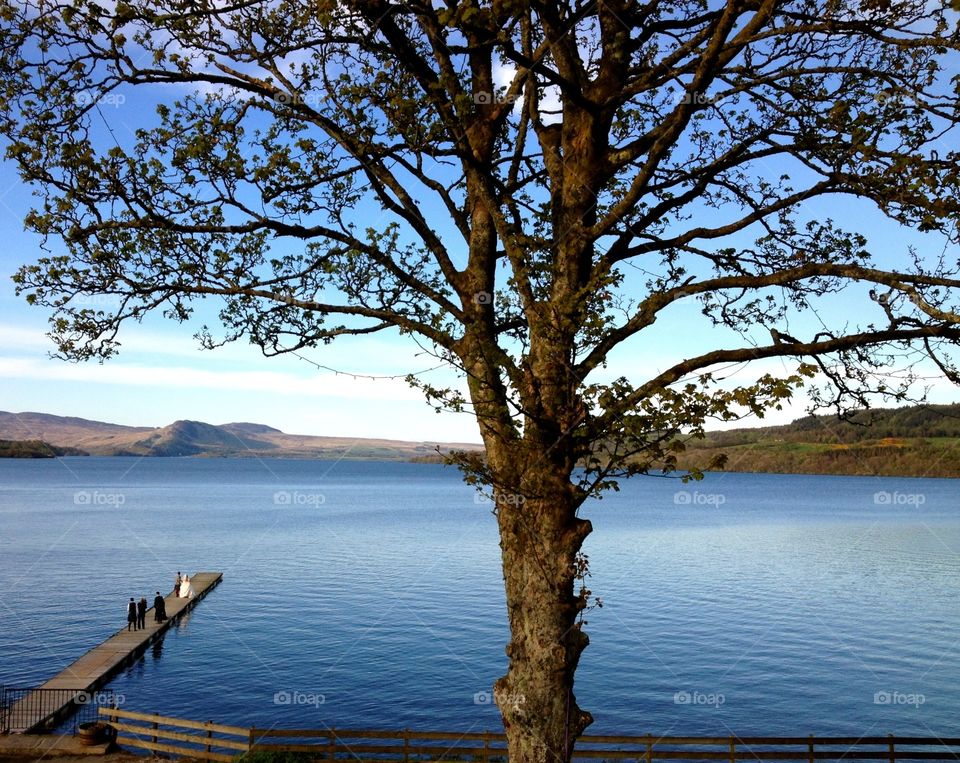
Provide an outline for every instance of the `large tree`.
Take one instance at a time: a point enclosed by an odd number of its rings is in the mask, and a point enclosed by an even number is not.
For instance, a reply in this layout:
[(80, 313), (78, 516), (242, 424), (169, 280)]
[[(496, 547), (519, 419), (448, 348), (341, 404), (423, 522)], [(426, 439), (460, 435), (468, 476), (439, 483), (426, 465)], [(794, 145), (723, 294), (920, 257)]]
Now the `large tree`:
[[(578, 514), (583, 502), (628, 475), (673, 468), (684, 438), (699, 433), (710, 419), (762, 413), (816, 375), (820, 403), (866, 403), (873, 392), (902, 395), (911, 374), (885, 379), (918, 360), (957, 382), (951, 351), (960, 340), (958, 263), (948, 247), (958, 241), (959, 156), (950, 146), (960, 114), (954, 67), (960, 42), (954, 12), (926, 0), (660, 0), (596, 2), (350, 2), (270, 0), (32, 0), (3, 5), (0, 115), (10, 157), (41, 197), (26, 223), (57, 247), (15, 276), (28, 301), (53, 308), (53, 336), (63, 357), (86, 359), (113, 355), (120, 325), (156, 309), (183, 322), (202, 298), (221, 301), (220, 323), (201, 333), (207, 346), (246, 337), (269, 355), (314, 348), (341, 336), (399, 329), (431, 347), (465, 377), (468, 394), (418, 381), (435, 405), (474, 411), (486, 450), (485, 459), (460, 459), (470, 479), (494, 491), (511, 636), (508, 672), (494, 686), (515, 762), (565, 761), (591, 718), (574, 700), (574, 672), (588, 639), (580, 626), (590, 598), (581, 546), (592, 525)], [(657, 336), (659, 318), (693, 304), (708, 330), (673, 339), (685, 355), (640, 378), (610, 380), (604, 368), (613, 350)], [(872, 209), (941, 243), (935, 252), (887, 248), (879, 259), (855, 223), (848, 230), (810, 211), (823, 198), (846, 210)], [(719, 369), (759, 362), (757, 373), (725, 380)], [(116, 310), (89, 308), (90, 294), (115, 295)], [(112, 124), (124, 98), (135, 135)]]

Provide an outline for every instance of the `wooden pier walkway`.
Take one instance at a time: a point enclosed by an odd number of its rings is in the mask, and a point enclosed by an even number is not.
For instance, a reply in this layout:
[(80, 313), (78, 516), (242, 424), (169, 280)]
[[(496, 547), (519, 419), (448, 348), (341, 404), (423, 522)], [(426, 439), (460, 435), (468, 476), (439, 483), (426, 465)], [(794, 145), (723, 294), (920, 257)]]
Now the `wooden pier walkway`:
[[(167, 630), (209, 593), (222, 579), (221, 572), (199, 572), (191, 577), (195, 594), (193, 598), (180, 598), (171, 593), (165, 597), (167, 619), (161, 623), (154, 622), (154, 610), (151, 606), (146, 613), (146, 627), (139, 630), (127, 630), (126, 626), (99, 645), (93, 648), (57, 675), (17, 702), (10, 709), (11, 733), (28, 733), (57, 722), (67, 715), (74, 703), (74, 693), (91, 693), (101, 688), (125, 665), (141, 654), (151, 645), (161, 638)], [(52, 705), (40, 700), (44, 690), (62, 690), (48, 693), (64, 699)], [(118, 620), (124, 620), (124, 601), (117, 603)]]

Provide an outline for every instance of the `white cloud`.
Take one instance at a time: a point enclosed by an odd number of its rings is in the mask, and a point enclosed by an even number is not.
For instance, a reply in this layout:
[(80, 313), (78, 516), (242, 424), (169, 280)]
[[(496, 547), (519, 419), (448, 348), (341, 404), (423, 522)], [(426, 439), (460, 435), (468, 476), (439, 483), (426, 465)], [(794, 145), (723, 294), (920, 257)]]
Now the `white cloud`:
[(51, 341), (42, 330), (27, 329), (11, 325), (0, 324), (0, 345), (7, 351), (12, 349), (48, 352), (52, 347)]
[(31, 358), (0, 358), (0, 377), (7, 378), (149, 387), (192, 389), (203, 388), (220, 390), (279, 393), (288, 396), (406, 401), (423, 399), (419, 392), (411, 388), (401, 379), (387, 379), (375, 380), (323, 372), (307, 375), (298, 375), (273, 371), (219, 371), (177, 366), (150, 366), (111, 364), (70, 364), (58, 361), (43, 361)]
[[(122, 344), (117, 362), (125, 364), (142, 356), (154, 362), (159, 358), (177, 359), (201, 367), (211, 363), (243, 364), (254, 371), (273, 363), (273, 368), (300, 369), (304, 362), (292, 354), (271, 359), (263, 356), (259, 349), (245, 341), (231, 343), (212, 351), (202, 350), (188, 328), (166, 332), (147, 329), (140, 326), (132, 326), (119, 337)], [(311, 361), (348, 373), (384, 376), (409, 373), (438, 365), (440, 360), (426, 354), (410, 339), (391, 336), (377, 337), (350, 337), (315, 350), (304, 349), (300, 354)], [(41, 328), (26, 328), (12, 324), (0, 323), (0, 346), (8, 356), (14, 351), (45, 356), (55, 348)]]

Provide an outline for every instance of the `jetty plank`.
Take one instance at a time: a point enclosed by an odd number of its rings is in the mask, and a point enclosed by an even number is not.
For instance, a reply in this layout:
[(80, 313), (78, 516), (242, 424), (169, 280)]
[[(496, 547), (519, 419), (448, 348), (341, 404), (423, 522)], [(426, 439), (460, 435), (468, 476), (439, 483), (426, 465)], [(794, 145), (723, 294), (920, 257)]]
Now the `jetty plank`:
[[(94, 692), (105, 685), (122, 667), (144, 652), (148, 647), (163, 637), (166, 631), (210, 592), (222, 579), (222, 572), (199, 572), (191, 577), (195, 594), (193, 598), (179, 598), (172, 593), (164, 597), (168, 619), (161, 623), (154, 622), (154, 611), (152, 607), (146, 612), (146, 628), (134, 631), (125, 627), (85, 654), (57, 675), (15, 703), (10, 709), (9, 715), (13, 724), (10, 731), (16, 733), (29, 733), (62, 719), (76, 703), (68, 691), (78, 694)], [(53, 707), (39, 700), (43, 690), (50, 689), (66, 690), (63, 701)], [(118, 613), (121, 613), (122, 602), (118, 602)]]

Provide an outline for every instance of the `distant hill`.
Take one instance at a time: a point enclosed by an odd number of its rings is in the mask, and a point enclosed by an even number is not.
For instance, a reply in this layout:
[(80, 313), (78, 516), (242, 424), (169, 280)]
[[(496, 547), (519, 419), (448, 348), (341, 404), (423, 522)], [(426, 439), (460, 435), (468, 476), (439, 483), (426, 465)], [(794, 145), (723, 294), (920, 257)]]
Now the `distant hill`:
[[(680, 469), (703, 465), (719, 452), (727, 455), (727, 471), (905, 476), (960, 477), (960, 404), (871, 410), (857, 413), (849, 423), (832, 416), (805, 416), (788, 425), (710, 432), (704, 440), (687, 442), (687, 451), (679, 459)], [(214, 425), (185, 419), (161, 428), (133, 427), (39, 413), (0, 413), (0, 456), (85, 455), (330, 458), (346, 457), (355, 459), (442, 461), (436, 451), (481, 450), (480, 445), (295, 435), (261, 424), (243, 422)]]
[(931, 405), (861, 411), (851, 417), (851, 421), (842, 421), (834, 416), (807, 416), (796, 420), (789, 425), (710, 432), (703, 441), (690, 441), (679, 466), (686, 467), (707, 462), (711, 455), (723, 452), (727, 457), (726, 471), (904, 476), (960, 477), (960, 405)]
[(222, 425), (221, 428), (228, 432), (247, 435), (266, 434), (283, 434), (281, 430), (265, 425), (253, 423), (233, 423)]
[(794, 441), (851, 443), (894, 437), (960, 437), (960, 404), (946, 405), (913, 406), (901, 408), (864, 410), (853, 414), (849, 421), (841, 420), (834, 416), (805, 416), (787, 425), (756, 428), (748, 428), (710, 433), (710, 439), (723, 444), (754, 442), (761, 439), (789, 439)]
[(107, 456), (167, 456), (335, 458), (344, 457), (363, 459), (406, 460), (436, 454), (437, 448), (444, 452), (457, 449), (476, 450), (481, 446), (470, 444), (396, 441), (397, 440), (291, 435), (265, 425), (250, 423), (230, 423), (219, 426), (185, 419), (161, 428), (132, 427), (72, 417), (63, 417), (34, 412), (18, 413), (0, 412), (0, 438), (12, 441), (42, 441), (56, 448), (73, 448), (78, 453)]

